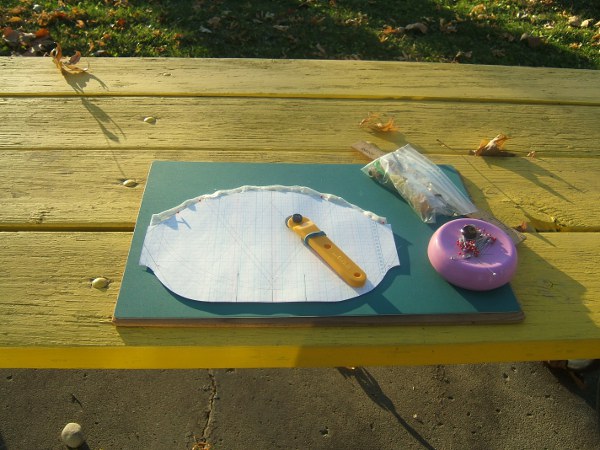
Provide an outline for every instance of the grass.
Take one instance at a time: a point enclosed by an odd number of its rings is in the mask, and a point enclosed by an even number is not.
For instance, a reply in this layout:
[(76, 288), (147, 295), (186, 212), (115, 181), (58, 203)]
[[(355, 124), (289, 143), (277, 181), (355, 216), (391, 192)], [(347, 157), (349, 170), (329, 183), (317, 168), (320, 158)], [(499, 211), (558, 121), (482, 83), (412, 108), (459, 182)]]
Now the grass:
[[(5, 0), (0, 7), (0, 25), (5, 37), (0, 44), (0, 55), (21, 54), (44, 54), (52, 41), (60, 42), (66, 55), (78, 50), (85, 56), (211, 57), (346, 59), (426, 61), (600, 69), (600, 2), (572, 0), (495, 0), (481, 1), (453, 0), (340, 0), (334, 1), (302, 0), (259, 1), (207, 0), (52, 0)], [(38, 33), (36, 38), (24, 33)]]

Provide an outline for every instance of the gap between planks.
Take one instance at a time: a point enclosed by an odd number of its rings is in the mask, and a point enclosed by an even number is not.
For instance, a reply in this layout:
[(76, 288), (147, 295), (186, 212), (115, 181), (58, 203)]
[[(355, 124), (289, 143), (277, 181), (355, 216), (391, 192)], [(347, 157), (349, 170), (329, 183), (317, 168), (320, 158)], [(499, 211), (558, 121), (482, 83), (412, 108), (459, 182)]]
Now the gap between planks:
[(498, 104), (555, 106), (577, 106), (596, 107), (600, 106), (600, 102), (593, 101), (557, 100), (506, 98), (477, 97), (433, 96), (378, 95), (334, 94), (310, 94), (304, 93), (298, 94), (290, 93), (205, 93), (201, 92), (193, 93), (145, 92), (93, 92), (89, 93), (74, 91), (70, 93), (62, 93), (58, 94), (46, 92), (30, 93), (9, 93), (0, 95), (4, 98), (131, 98), (217, 98), (240, 99), (264, 99), (285, 100), (289, 99), (298, 100), (335, 100), (342, 101), (367, 100), (375, 102), (393, 101), (439, 103), (452, 103), (479, 104), (483, 103)]

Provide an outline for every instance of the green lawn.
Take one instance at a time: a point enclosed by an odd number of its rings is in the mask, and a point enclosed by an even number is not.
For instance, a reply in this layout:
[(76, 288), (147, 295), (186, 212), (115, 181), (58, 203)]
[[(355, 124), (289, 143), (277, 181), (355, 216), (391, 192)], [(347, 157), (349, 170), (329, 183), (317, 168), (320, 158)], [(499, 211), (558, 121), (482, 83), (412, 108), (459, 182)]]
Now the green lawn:
[(4, 0), (0, 9), (0, 27), (5, 35), (0, 45), (0, 55), (21, 54), (44, 54), (54, 41), (59, 42), (67, 55), (79, 50), (85, 56), (140, 56), (286, 58), (433, 61), (467, 63), (585, 68), (600, 69), (600, 0), (498, 0), (494, 1), (436, 0), (379, 1), (375, 0), (234, 1), (230, 0), (103, 0), (64, 0), (60, 1)]

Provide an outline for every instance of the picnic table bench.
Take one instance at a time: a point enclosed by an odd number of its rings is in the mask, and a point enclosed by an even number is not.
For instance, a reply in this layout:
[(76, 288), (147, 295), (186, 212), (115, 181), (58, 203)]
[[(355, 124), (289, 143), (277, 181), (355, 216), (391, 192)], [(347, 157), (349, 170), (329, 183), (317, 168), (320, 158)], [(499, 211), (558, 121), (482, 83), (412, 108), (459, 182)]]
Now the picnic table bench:
[[(600, 357), (600, 71), (391, 62), (235, 59), (89, 59), (89, 74), (63, 77), (49, 58), (0, 58), (0, 198), (0, 367), (27, 368), (215, 368), (446, 364)], [(509, 226), (528, 225), (527, 239), (518, 247), (519, 268), (512, 285), (526, 315), (523, 323), (497, 325), (391, 325), (373, 326), (168, 328), (116, 327), (111, 320), (149, 167), (153, 160), (294, 163), (365, 163), (369, 160), (350, 146), (358, 140), (368, 140), (388, 151), (410, 142), (438, 164), (450, 164), (458, 169), (474, 202)], [(517, 156), (498, 158), (468, 155), (484, 140), (501, 133), (510, 136), (506, 148)], [(392, 134), (370, 133), (357, 124), (371, 112), (393, 115), (400, 130)], [(91, 281), (99, 276), (111, 281), (103, 290), (92, 287)]]

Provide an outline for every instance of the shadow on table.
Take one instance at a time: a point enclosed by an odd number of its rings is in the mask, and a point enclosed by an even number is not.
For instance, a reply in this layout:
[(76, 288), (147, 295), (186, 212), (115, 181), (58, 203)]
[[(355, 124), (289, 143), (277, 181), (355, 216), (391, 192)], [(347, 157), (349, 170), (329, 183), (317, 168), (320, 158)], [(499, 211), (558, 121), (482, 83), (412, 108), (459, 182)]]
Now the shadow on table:
[(85, 89), (92, 80), (98, 83), (101, 89), (108, 91), (108, 87), (101, 79), (94, 75), (88, 72), (79, 74), (75, 74), (63, 75), (67, 83), (73, 88), (75, 92), (83, 94)]
[[(522, 158), (483, 157), (488, 166), (498, 166), (504, 169), (509, 170), (522, 177), (529, 182), (543, 189), (549, 194), (566, 202), (573, 203), (568, 198), (545, 182), (544, 179), (554, 179), (564, 184), (569, 190), (573, 190), (581, 192), (581, 190), (566, 180), (560, 177), (557, 173), (549, 171), (538, 164), (533, 163), (529, 158)], [(500, 186), (493, 186), (501, 191)], [(511, 198), (508, 195), (503, 193), (507, 198)], [(536, 159), (541, 160), (541, 158)]]
[(435, 448), (429, 444), (400, 414), (397, 410), (392, 400), (384, 393), (379, 384), (372, 374), (364, 368), (360, 367), (354, 368), (348, 368), (340, 367), (336, 369), (344, 378), (356, 380), (358, 384), (374, 403), (394, 416), (398, 422), (409, 434), (425, 448), (431, 450)]
[[(127, 139), (124, 131), (114, 119), (92, 99), (86, 96), (85, 90), (91, 82), (96, 82), (103, 91), (109, 91), (109, 87), (98, 77), (88, 72), (79, 74), (63, 75), (65, 80), (79, 96), (82, 105), (96, 122), (100, 130), (106, 139), (108, 143), (118, 144)], [(128, 179), (113, 150), (109, 148), (113, 159), (123, 179)]]

